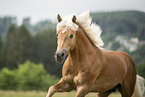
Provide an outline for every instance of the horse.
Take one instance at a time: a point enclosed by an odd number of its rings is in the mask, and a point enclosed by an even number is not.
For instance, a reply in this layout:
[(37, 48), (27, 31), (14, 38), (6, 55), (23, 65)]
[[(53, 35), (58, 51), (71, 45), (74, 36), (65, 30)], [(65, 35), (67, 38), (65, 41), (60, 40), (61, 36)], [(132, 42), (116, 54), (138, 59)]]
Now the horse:
[(56, 51), (55, 56), (56, 61), (61, 62), (65, 61), (63, 65), (62, 72), (62, 77), (58, 83), (50, 87), (46, 96), (47, 97), (52, 97), (53, 94), (57, 92), (68, 92), (73, 90), (77, 90), (76, 96), (74, 97), (84, 97), (90, 92), (94, 92), (99, 93), (98, 97), (107, 97), (113, 92), (117, 89), (121, 93), (122, 97), (130, 97), (133, 95), (137, 77), (136, 76), (136, 69), (135, 64), (131, 56), (126, 53), (122, 51), (104, 51), (100, 50), (100, 46), (103, 46), (104, 44), (101, 38), (101, 34), (102, 32), (101, 28), (97, 25), (93, 23), (91, 23), (92, 21), (89, 15), (89, 12), (85, 12), (78, 15), (71, 15), (67, 16), (63, 19), (61, 18), (59, 14), (58, 14), (57, 18), (58, 22), (57, 27), (57, 38), (58, 36), (57, 42), (58, 46)]

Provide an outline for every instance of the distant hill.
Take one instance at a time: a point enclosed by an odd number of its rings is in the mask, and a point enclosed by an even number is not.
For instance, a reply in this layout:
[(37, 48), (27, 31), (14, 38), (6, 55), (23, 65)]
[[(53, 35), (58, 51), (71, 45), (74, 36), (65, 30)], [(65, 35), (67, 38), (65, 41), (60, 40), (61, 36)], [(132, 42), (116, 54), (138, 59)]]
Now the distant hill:
[(145, 12), (135, 11), (118, 11), (114, 12), (100, 12), (90, 14), (92, 15), (92, 20), (99, 25), (100, 25), (103, 31), (103, 35), (101, 36), (109, 36), (111, 35), (112, 37), (118, 35), (122, 35), (130, 37), (138, 37), (140, 41), (141, 40), (145, 40)]

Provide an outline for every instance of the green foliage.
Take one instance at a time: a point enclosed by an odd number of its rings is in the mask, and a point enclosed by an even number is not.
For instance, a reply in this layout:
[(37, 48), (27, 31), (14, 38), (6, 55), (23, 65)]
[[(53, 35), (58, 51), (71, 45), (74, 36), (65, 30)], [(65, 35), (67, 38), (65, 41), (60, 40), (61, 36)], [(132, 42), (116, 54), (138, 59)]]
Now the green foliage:
[(101, 36), (104, 43), (104, 47), (106, 47), (110, 41), (111, 43), (113, 39), (114, 42), (114, 39), (117, 35), (115, 33), (111, 33), (111, 36), (110, 33), (109, 32)]
[(56, 25), (54, 24), (49, 20), (40, 21), (33, 25), (31, 25), (30, 21), (31, 23), (31, 19), (28, 17), (27, 17), (23, 19), (23, 25), (30, 31), (33, 36), (35, 36), (37, 33), (39, 31), (53, 29), (55, 29)]
[(2, 64), (5, 66), (6, 66), (11, 69), (16, 68), (18, 63), (22, 63), (27, 60), (31, 60), (31, 59), (33, 55), (33, 40), (28, 31), (23, 24), (22, 26), (21, 26), (17, 28), (16, 27), (15, 25), (11, 25), (8, 30), (8, 32), (6, 38), (5, 43), (2, 49), (2, 56), (1, 54), (2, 59), (0, 60), (2, 60)]
[(112, 46), (111, 50), (116, 50), (120, 48), (120, 43), (116, 41), (113, 41), (112, 44)]
[(42, 64), (35, 65), (35, 64), (28, 62), (25, 63), (19, 66), (17, 73), (17, 76), (19, 84), (19, 88), (22, 89), (26, 90), (31, 89), (37, 89), (37, 87), (40, 87), (42, 83), (40, 83), (44, 81), (42, 81), (43, 79), (43, 75), (44, 77), (45, 72), (42, 66)]
[[(1, 58), (2, 46), (2, 37), (0, 35), (0, 64), (1, 62)], [(1, 67), (0, 66), (0, 68), (1, 68)]]
[(47, 30), (53, 30), (51, 29), (55, 30), (56, 24), (54, 24), (49, 20), (43, 20), (45, 21), (40, 21), (30, 28), (30, 31), (34, 34), (38, 32), (38, 31)]
[(145, 61), (144, 63), (140, 64), (137, 70), (138, 70), (138, 74), (145, 78)]
[(11, 90), (46, 90), (52, 85), (58, 82), (58, 79), (54, 76), (52, 76), (46, 73), (43, 67), (43, 64), (35, 64), (29, 61), (25, 62), (24, 64), (20, 64), (18, 68), (19, 69), (13, 70), (8, 70), (7, 68), (3, 68), (0, 72), (0, 89)]
[(118, 11), (116, 12), (104, 12), (96, 13), (92, 13), (93, 21), (97, 23), (99, 25), (100, 25), (103, 31), (103, 35), (107, 34), (108, 32), (110, 35), (110, 36), (114, 33), (116, 33), (116, 35), (124, 35), (130, 37), (139, 37), (140, 40), (144, 40), (145, 38), (145, 33), (144, 35), (145, 31), (145, 14), (144, 12), (134, 11)]
[(55, 61), (54, 54), (56, 50), (56, 39), (57, 41), (55, 31), (54, 29), (51, 29), (47, 30), (39, 31), (37, 35), (36, 35), (34, 39), (36, 44), (35, 51), (36, 51), (35, 56), (35, 60), (34, 62), (40, 63), (38, 62), (43, 62), (45, 69), (45, 70), (51, 74), (56, 75), (59, 77), (61, 76), (61, 67), (62, 65), (57, 64)]
[(0, 72), (0, 89), (2, 89), (6, 90), (7, 89), (11, 90), (15, 89), (17, 84), (16, 81), (16, 74), (15, 76), (16, 72), (17, 71), (11, 71), (6, 68), (3, 68)]
[(15, 45), (13, 45), (15, 38), (16, 40), (15, 36), (16, 32), (16, 28), (14, 24), (13, 24), (9, 27), (8, 32), (6, 36), (6, 42), (5, 40), (4, 44), (2, 48), (1, 59), (1, 64), (0, 65), (2, 65), (7, 66), (8, 64), (9, 68), (14, 67), (12, 68), (16, 67), (14, 61), (13, 63), (14, 59), (13, 60), (14, 56), (13, 58), (15, 52), (12, 51), (14, 50), (13, 47)]
[(130, 52), (130, 54), (133, 58), (137, 66), (137, 67), (141, 64), (145, 62), (144, 58), (145, 60), (145, 52), (144, 48), (145, 50), (145, 45), (143, 45), (139, 47), (138, 48), (136, 51), (132, 52)]

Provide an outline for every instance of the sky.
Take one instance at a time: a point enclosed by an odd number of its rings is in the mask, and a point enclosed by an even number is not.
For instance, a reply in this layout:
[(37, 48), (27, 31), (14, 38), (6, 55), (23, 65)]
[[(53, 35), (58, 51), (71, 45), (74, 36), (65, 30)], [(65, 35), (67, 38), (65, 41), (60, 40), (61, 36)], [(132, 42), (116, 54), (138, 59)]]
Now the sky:
[(19, 23), (21, 22), (24, 17), (29, 17), (31, 18), (31, 22), (32, 24), (38, 22), (39, 20), (43, 20), (50, 19), (53, 21), (56, 21), (56, 17), (58, 13), (63, 17), (64, 16), (70, 14), (77, 14), (85, 11), (98, 12), (103, 11), (107, 12), (109, 11), (128, 10), (137, 10), (145, 12), (145, 0), (0, 0), (0, 17), (8, 16), (12, 16), (16, 17)]

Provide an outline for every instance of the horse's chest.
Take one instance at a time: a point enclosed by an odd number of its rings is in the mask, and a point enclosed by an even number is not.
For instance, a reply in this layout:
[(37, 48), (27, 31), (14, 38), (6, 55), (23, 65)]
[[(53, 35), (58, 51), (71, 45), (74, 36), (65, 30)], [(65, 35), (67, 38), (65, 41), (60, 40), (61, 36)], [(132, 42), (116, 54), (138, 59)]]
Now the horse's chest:
[(81, 84), (82, 80), (80, 79), (82, 79), (80, 74), (76, 75), (73, 80), (73, 81), (77, 86)]
[(82, 68), (78, 71), (74, 71), (71, 67), (71, 70), (70, 68), (68, 69), (64, 69), (63, 76), (63, 77), (66, 81), (67, 82), (72, 84), (76, 86), (78, 86), (84, 83), (86, 83), (84, 82), (90, 80), (88, 79), (89, 77), (87, 76), (91, 75), (91, 72), (87, 71), (86, 72), (84, 68), (86, 67), (84, 67)]
[(68, 83), (72, 83), (73, 81), (73, 77), (74, 79), (73, 75), (68, 74), (68, 75), (63, 76), (64, 80)]
[(63, 77), (64, 78), (66, 82), (74, 84), (77, 86), (81, 84), (82, 81), (81, 74), (75, 75), (76, 76), (72, 75), (69, 74)]

